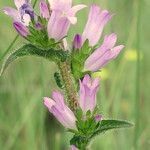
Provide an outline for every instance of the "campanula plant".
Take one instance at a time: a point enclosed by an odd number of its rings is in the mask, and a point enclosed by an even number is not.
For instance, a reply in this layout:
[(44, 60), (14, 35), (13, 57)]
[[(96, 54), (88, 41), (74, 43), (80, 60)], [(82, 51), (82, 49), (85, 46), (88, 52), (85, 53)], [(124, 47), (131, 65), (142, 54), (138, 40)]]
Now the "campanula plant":
[(67, 36), (71, 25), (75, 25), (77, 22), (76, 14), (84, 8), (88, 9), (88, 5), (80, 4), (73, 7), (72, 0), (49, 0), (48, 2), (44, 0), (39, 0), (39, 13), (34, 10), (30, 0), (13, 0), (17, 8), (6, 7), (3, 9), (4, 13), (11, 17), (13, 21), (13, 25), (18, 34), (26, 40), (26, 44), (10, 54), (3, 64), (1, 71), (1, 75), (9, 64), (18, 58), (25, 56), (35, 56), (42, 57), (50, 61), (53, 61), (58, 67), (54, 76), (55, 81), (60, 89), (60, 91), (53, 91), (51, 97), (44, 97), (43, 103), (49, 111), (67, 130), (73, 134), (73, 136), (70, 140), (70, 149), (75, 150), (79, 149), (83, 150), (87, 149), (88, 144), (98, 135), (104, 133), (109, 130), (119, 128), (131, 127), (133, 125), (127, 121), (115, 120), (107, 120), (99, 111), (97, 103), (97, 92), (102, 88), (100, 78), (92, 78), (93, 73), (101, 69), (111, 61), (116, 58), (123, 49), (124, 45), (117, 46), (117, 36), (114, 32), (105, 36), (101, 46), (99, 43), (100, 38), (102, 37), (103, 29), (113, 16), (108, 10), (104, 10), (95, 4), (92, 4), (89, 9), (88, 19), (82, 34), (77, 33), (71, 41), (73, 41), (71, 45), (68, 45), (67, 40), (68, 40)]

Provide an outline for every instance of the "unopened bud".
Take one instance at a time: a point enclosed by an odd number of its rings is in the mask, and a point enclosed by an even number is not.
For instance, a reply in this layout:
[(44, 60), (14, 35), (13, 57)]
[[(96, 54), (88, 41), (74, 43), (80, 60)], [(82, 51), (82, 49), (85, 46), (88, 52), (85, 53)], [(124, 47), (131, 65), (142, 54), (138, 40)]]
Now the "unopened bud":
[(21, 36), (26, 37), (28, 36), (29, 32), (28, 28), (21, 23), (19, 22), (14, 22), (13, 25), (16, 30)]

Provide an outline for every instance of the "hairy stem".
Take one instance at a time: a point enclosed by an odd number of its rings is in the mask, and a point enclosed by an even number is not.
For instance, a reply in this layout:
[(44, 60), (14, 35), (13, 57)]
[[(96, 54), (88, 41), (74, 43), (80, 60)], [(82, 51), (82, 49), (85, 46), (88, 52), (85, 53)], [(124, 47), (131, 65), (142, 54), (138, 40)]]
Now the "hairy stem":
[(74, 78), (71, 72), (71, 70), (70, 63), (67, 61), (63, 62), (58, 63), (59, 68), (61, 76), (62, 76), (62, 79), (64, 84), (64, 88), (67, 100), (71, 109), (74, 111), (75, 111), (78, 106), (78, 95), (76, 89)]

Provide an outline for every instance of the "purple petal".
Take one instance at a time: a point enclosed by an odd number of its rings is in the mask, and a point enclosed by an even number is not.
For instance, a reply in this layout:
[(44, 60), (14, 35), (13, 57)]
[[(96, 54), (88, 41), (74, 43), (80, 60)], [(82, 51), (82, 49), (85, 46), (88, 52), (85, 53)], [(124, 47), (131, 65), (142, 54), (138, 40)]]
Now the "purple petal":
[(106, 52), (108, 50), (112, 48), (113, 48), (116, 43), (117, 39), (117, 35), (113, 33), (107, 36), (105, 36), (104, 41), (100, 48), (99, 48), (92, 53), (91, 56), (89, 56), (85, 63), (85, 68), (88, 68), (101, 58)]
[(80, 4), (82, 5), (77, 5), (72, 7), (69, 12), (70, 17), (71, 16), (75, 16), (77, 12), (86, 7), (88, 6), (84, 5)]
[(14, 22), (13, 25), (14, 27), (21, 36), (26, 37), (29, 35), (29, 31), (28, 28), (21, 23), (19, 22)]
[(96, 94), (98, 90), (99, 86), (99, 81), (101, 81), (97, 78), (93, 80), (92, 79), (88, 74), (83, 78), (82, 83), (80, 80), (80, 99), (79, 104), (84, 113), (86, 113), (88, 110), (93, 111), (94, 111), (94, 110), (96, 106)]
[(80, 97), (79, 104), (83, 111), (84, 112), (86, 112), (86, 102), (85, 99), (86, 99), (85, 95), (86, 97), (85, 93), (85, 89), (83, 84), (80, 80), (79, 83), (80, 81), (80, 92), (79, 90)]
[(16, 6), (18, 9), (25, 3), (26, 3), (26, 0), (14, 0), (14, 2)]
[(40, 13), (42, 17), (47, 19), (51, 16), (50, 15), (47, 3), (46, 4), (45, 0), (41, 0), (39, 6), (40, 4)]
[(66, 10), (70, 9), (72, 4), (72, 0), (49, 0), (50, 6), (52, 10)]
[(101, 57), (99, 58), (101, 59), (99, 59), (89, 66), (85, 66), (85, 68), (91, 71), (93, 71), (93, 72), (98, 70), (103, 67), (112, 60), (116, 58), (124, 47), (125, 46), (121, 45), (119, 46), (118, 46), (110, 50), (107, 50), (105, 54)]
[(106, 24), (111, 18), (112, 17), (108, 11), (106, 10), (101, 11), (99, 7), (100, 6), (94, 5), (92, 5), (90, 11), (87, 23), (84, 30), (83, 35), (83, 43), (87, 38), (89, 41), (91, 46), (92, 46), (96, 45), (100, 38), (104, 27)]
[(59, 92), (57, 91), (53, 91), (52, 96), (52, 97), (61, 108), (64, 109), (65, 106), (64, 99), (63, 95)]
[(70, 23), (66, 17), (62, 17), (62, 15), (60, 11), (53, 11), (51, 15), (50, 19), (48, 23), (48, 32), (49, 38), (53, 38), (57, 41), (58, 41), (66, 36), (70, 26)]
[(44, 104), (49, 110), (56, 118), (64, 127), (72, 129), (76, 129), (76, 119), (74, 113), (69, 109), (67, 105), (64, 104), (63, 94), (62, 96), (61, 93), (55, 91), (52, 95), (53, 99), (47, 98), (48, 97), (44, 98)]
[(50, 98), (46, 97), (44, 99), (44, 105), (51, 111), (52, 106), (53, 106), (57, 103)]
[(16, 9), (9, 7), (5, 7), (3, 10), (5, 14), (13, 18), (14, 21), (21, 21), (21, 18), (19, 13)]

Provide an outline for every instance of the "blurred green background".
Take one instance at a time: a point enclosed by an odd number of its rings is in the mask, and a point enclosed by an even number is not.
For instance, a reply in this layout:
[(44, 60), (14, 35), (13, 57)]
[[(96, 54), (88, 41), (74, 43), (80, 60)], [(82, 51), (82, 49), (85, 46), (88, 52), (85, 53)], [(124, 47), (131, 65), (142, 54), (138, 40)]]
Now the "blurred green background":
[[(100, 74), (102, 78), (101, 89), (98, 94), (98, 101), (101, 113), (107, 118), (115, 118), (129, 120), (136, 124), (134, 128), (125, 130), (112, 131), (95, 139), (91, 146), (93, 150), (148, 150), (150, 146), (149, 109), (150, 75), (149, 69), (150, 42), (150, 0), (87, 0), (83, 1), (79, 0), (74, 0), (74, 3), (85, 3), (89, 5), (92, 3), (97, 3), (103, 8), (109, 9), (113, 13), (115, 14), (111, 22), (107, 26), (104, 33), (109, 33), (114, 32), (118, 34), (118, 43), (124, 44), (126, 47), (120, 56), (104, 68)], [(16, 61), (7, 69), (5, 73), (0, 79), (0, 150), (67, 150), (69, 145), (69, 139), (72, 135), (63, 131), (62, 127), (48, 112), (44, 107), (42, 101), (42, 97), (46, 96), (50, 96), (52, 90), (57, 87), (53, 79), (53, 75), (57, 66), (42, 59), (33, 57), (27, 57)], [(1, 12), (0, 15), (0, 59), (16, 36), (16, 33), (12, 26), (12, 20)], [(76, 32), (81, 33), (86, 22), (88, 10), (87, 8), (78, 14), (79, 19), (78, 24), (70, 29), (68, 41), (72, 42), (72, 37)], [(0, 0), (0, 9), (6, 6), (14, 6), (13, 1)], [(23, 39), (19, 38), (10, 50), (11, 51), (22, 45), (25, 41)], [(99, 74), (95, 74), (96, 77)]]

